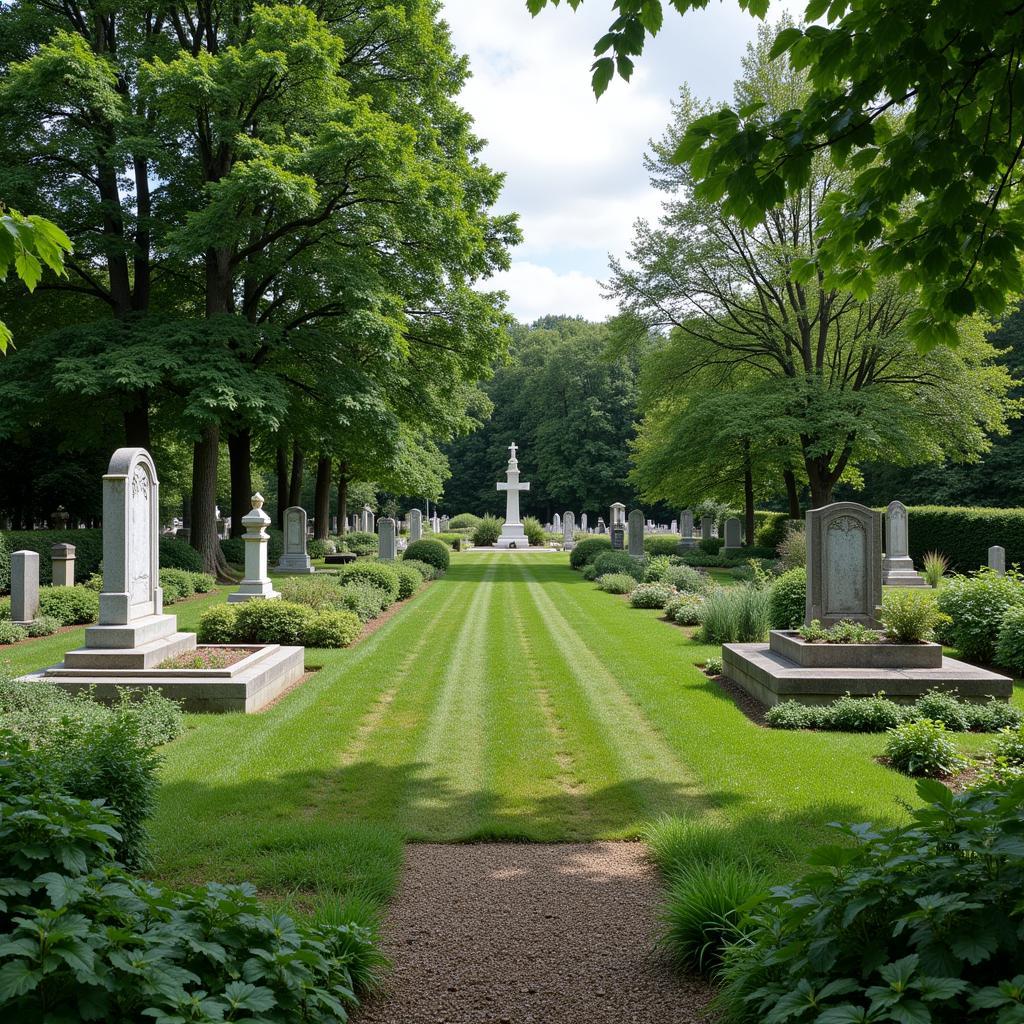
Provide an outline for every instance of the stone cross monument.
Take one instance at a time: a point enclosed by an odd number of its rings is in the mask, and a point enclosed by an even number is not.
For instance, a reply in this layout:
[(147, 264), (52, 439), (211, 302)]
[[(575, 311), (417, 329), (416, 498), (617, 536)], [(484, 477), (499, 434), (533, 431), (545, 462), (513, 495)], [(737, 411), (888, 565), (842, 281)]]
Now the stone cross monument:
[(241, 582), (239, 589), (228, 596), (228, 603), (238, 603), (256, 599), (279, 599), (281, 595), (275, 591), (267, 573), (269, 537), (266, 532), (266, 527), (270, 525), (272, 519), (261, 509), (265, 500), (258, 492), (251, 498), (252, 510), (240, 520), (247, 530), (243, 537), (245, 544), (245, 577)]
[(517, 458), (517, 446), (514, 441), (509, 447), (510, 455), (507, 468), (507, 482), (497, 482), (497, 491), (506, 491), (506, 513), (504, 525), (495, 546), (501, 548), (525, 548), (530, 546), (520, 519), (519, 494), (523, 491), (529, 491), (530, 483), (521, 483), (519, 479), (519, 470)]

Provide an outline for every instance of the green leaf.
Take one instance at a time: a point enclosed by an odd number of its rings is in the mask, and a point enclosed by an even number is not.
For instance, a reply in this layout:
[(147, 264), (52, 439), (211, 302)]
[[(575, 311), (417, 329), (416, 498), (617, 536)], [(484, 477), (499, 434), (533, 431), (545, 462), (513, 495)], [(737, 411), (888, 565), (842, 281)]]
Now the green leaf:
[(595, 61), (592, 67), (592, 86), (595, 94), (598, 98), (606, 91), (614, 75), (615, 67), (614, 62), (611, 58), (605, 57)]
[(768, 56), (768, 60), (774, 60), (782, 54), (789, 50), (799, 39), (803, 38), (803, 30), (797, 27), (788, 27), (779, 32), (775, 39)]
[(18, 959), (9, 961), (0, 966), (0, 1005), (19, 996), (25, 995), (35, 989), (41, 980), (42, 974), (41, 970), (35, 968), (26, 960)]

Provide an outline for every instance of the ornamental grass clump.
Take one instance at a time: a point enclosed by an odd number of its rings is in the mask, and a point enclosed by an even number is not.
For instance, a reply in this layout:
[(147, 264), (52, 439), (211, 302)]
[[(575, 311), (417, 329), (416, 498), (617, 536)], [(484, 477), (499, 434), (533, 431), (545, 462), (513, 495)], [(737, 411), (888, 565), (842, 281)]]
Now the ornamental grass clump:
[(951, 775), (963, 767), (964, 761), (953, 741), (949, 738), (944, 723), (922, 718), (899, 725), (890, 731), (883, 753), (890, 766), (906, 775), (931, 777)]
[(702, 608), (700, 629), (697, 635), (699, 642), (716, 644), (765, 641), (770, 627), (769, 608), (770, 592), (745, 584), (736, 586), (716, 588), (706, 599)]
[(503, 524), (503, 520), (488, 514), (481, 518), (473, 525), (472, 542), (475, 547), (487, 547), (495, 545), (500, 536)]
[(619, 595), (629, 594), (639, 585), (633, 576), (623, 573), (610, 573), (598, 578), (596, 582), (599, 589), (608, 593)]
[(936, 551), (931, 551), (924, 554), (922, 563), (924, 578), (932, 588), (937, 588), (949, 567), (949, 559), (943, 554)]
[(942, 626), (941, 635), (967, 659), (987, 664), (995, 660), (999, 633), (1003, 619), (1009, 609), (1024, 606), (1024, 582), (1016, 571), (1008, 570), (1004, 576), (985, 568), (972, 575), (953, 576), (937, 593), (936, 602), (938, 610), (949, 618), (949, 622)]

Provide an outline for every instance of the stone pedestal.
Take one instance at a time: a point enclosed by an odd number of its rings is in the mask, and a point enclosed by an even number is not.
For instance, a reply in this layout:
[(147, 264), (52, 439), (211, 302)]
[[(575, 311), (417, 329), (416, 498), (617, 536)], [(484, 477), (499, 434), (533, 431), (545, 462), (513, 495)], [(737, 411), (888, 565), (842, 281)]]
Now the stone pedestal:
[(51, 546), (52, 572), (52, 586), (75, 586), (75, 572), (76, 550), (74, 545), (66, 543), (58, 543)]
[(36, 551), (20, 550), (12, 553), (10, 558), (11, 574), (11, 621), (17, 625), (27, 625), (37, 618), (39, 610), (39, 555)]
[(255, 599), (280, 599), (280, 594), (274, 590), (267, 572), (267, 562), (269, 538), (265, 529), (271, 522), (270, 518), (262, 509), (264, 501), (263, 496), (258, 493), (252, 497), (252, 510), (241, 520), (247, 531), (243, 537), (245, 544), (245, 577), (241, 582), (239, 589), (228, 596), (228, 603), (239, 603)]

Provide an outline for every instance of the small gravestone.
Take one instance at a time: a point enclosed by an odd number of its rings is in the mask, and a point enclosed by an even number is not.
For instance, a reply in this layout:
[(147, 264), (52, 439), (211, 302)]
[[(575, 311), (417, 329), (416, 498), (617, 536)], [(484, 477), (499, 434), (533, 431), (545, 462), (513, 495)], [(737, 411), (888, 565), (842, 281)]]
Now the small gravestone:
[(680, 513), (679, 523), (680, 541), (679, 546), (680, 550), (693, 549), (696, 545), (696, 539), (694, 535), (694, 520), (692, 510), (686, 509)]
[(587, 513), (581, 513), (580, 522), (580, 528), (582, 532), (588, 532), (588, 518)]
[(605, 524), (603, 518), (599, 517), (596, 529), (597, 534), (603, 535), (607, 532)]
[(281, 595), (275, 591), (267, 573), (269, 537), (265, 529), (270, 525), (271, 519), (262, 509), (264, 498), (258, 493), (251, 498), (252, 510), (240, 520), (246, 529), (243, 539), (245, 546), (245, 577), (241, 582), (239, 589), (228, 596), (228, 603), (238, 603), (258, 599), (279, 599)]
[(620, 523), (614, 523), (610, 529), (611, 548), (614, 550), (624, 550), (626, 545), (625, 541), (626, 529), (624, 525)]
[(284, 510), (284, 528), (283, 551), (277, 566), (278, 570), (297, 573), (311, 573), (315, 571), (311, 564), (307, 549), (307, 512), (299, 506), (292, 506)]
[(886, 534), (885, 557), (883, 565), (883, 585), (906, 587), (919, 586), (924, 587), (928, 584), (914, 569), (913, 561), (909, 556), (908, 513), (906, 506), (898, 500), (894, 500), (888, 505), (886, 513)]
[(843, 620), (852, 620), (878, 629), (878, 612), (882, 599), (882, 515), (856, 502), (840, 502), (807, 512), (807, 578), (806, 621), (819, 619), (827, 628)]
[(669, 529), (669, 533), (678, 533), (678, 525), (677, 520), (673, 519), (670, 524)]
[(562, 521), (563, 527), (563, 548), (566, 550), (572, 550), (575, 545), (575, 516), (573, 511), (567, 511), (564, 516)]
[(413, 508), (408, 512), (409, 530), (409, 542), (411, 543), (420, 540), (422, 536), (422, 511), (417, 508)]
[(995, 544), (988, 549), (988, 568), (1000, 575), (1005, 574), (1005, 548)]
[(39, 609), (39, 555), (36, 551), (20, 550), (12, 553), (10, 557), (11, 583), (11, 619), (14, 624), (24, 625), (32, 622), (36, 619)]
[(64, 543), (58, 543), (51, 546), (52, 574), (52, 586), (75, 586), (75, 572), (76, 550), (75, 545)]
[(383, 561), (395, 561), (397, 550), (397, 535), (395, 519), (385, 516), (378, 521), (378, 558)]
[(714, 536), (714, 520), (712, 516), (703, 516), (701, 519), (701, 539), (704, 540)]
[(742, 526), (740, 520), (735, 517), (730, 517), (725, 521), (724, 536), (724, 549), (726, 552), (739, 550), (742, 546)]
[(642, 559), (644, 554), (644, 516), (642, 510), (634, 509), (629, 513), (628, 522), (628, 552), (632, 558)]
[(373, 533), (375, 532), (375, 515), (369, 506), (364, 506), (362, 517), (362, 528), (364, 532)]
[(556, 512), (554, 515), (552, 525), (552, 532), (561, 532), (562, 528), (562, 519), (560, 514)]

